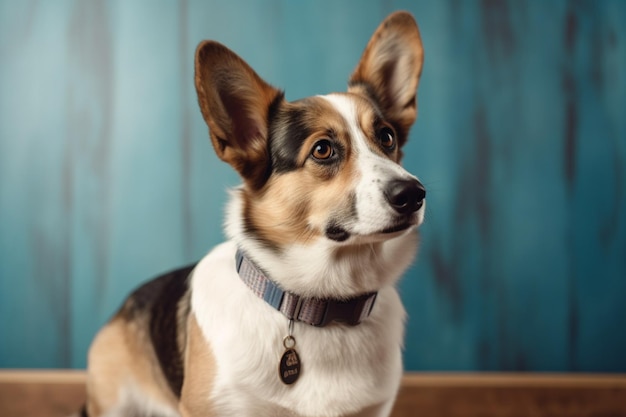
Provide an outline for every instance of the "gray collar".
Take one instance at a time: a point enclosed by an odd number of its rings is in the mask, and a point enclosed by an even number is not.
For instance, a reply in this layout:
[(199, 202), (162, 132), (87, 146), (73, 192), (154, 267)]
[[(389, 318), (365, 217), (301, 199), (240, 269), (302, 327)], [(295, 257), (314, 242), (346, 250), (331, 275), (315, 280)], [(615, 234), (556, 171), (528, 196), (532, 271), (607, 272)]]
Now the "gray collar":
[(318, 327), (323, 327), (332, 322), (342, 322), (353, 326), (358, 324), (370, 315), (378, 292), (369, 293), (346, 299), (329, 299), (305, 298), (283, 290), (265, 275), (239, 248), (236, 253), (236, 268), (242, 281), (260, 298), (291, 320), (303, 322)]

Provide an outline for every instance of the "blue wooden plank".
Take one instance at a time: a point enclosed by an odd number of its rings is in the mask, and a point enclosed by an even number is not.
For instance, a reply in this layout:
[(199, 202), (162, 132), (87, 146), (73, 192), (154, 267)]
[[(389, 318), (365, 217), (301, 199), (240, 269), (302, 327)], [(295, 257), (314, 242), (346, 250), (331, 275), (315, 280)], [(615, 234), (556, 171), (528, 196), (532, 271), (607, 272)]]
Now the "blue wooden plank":
[[(441, 70), (438, 94), (450, 97), (451, 106), (433, 120), (440, 122), (443, 116), (449, 127), (434, 127), (432, 133), (449, 143), (441, 147), (454, 156), (428, 153), (425, 158), (440, 166), (434, 167), (435, 177), (444, 181), (433, 184), (430, 200), (430, 221), (426, 224), (422, 261), (409, 276), (433, 277), (435, 283), (404, 281), (405, 293), (418, 294), (426, 309), (427, 320), (411, 318), (407, 346), (407, 367), (415, 369), (624, 370), (624, 360), (620, 356), (624, 341), (616, 328), (626, 322), (625, 309), (604, 291), (609, 287), (623, 294), (624, 269), (623, 191), (614, 185), (623, 182), (624, 135), (623, 122), (614, 112), (624, 104), (623, 76), (614, 77), (623, 66), (623, 47), (617, 45), (624, 35), (619, 3), (586, 4), (581, 8), (555, 3), (514, 4), (485, 2), (481, 5), (464, 2), (459, 9), (445, 7), (449, 32), (444, 47), (451, 52), (444, 64), (457, 60), (452, 69), (428, 67), (428, 54), (424, 80), (434, 71)], [(605, 66), (596, 49), (612, 51), (612, 106), (594, 104), (593, 65)], [(595, 222), (613, 225), (613, 239), (608, 248), (597, 239), (602, 229), (591, 226)], [(579, 35), (571, 35), (574, 20), (589, 28)], [(581, 320), (599, 308), (605, 313), (601, 320)], [(606, 296), (602, 303), (586, 297), (593, 290)], [(431, 123), (423, 103), (420, 123)], [(421, 103), (432, 101), (427, 89), (420, 94)], [(592, 119), (593, 129), (584, 132), (585, 120)], [(593, 28), (606, 32), (603, 36), (592, 36)], [(570, 40), (572, 36), (582, 37), (580, 43)], [(572, 102), (578, 107), (572, 117)], [(592, 170), (583, 174), (583, 164)]]
[(406, 7), (418, 18), (426, 50), (426, 62), (419, 94), (419, 118), (405, 150), (405, 163), (428, 187), (428, 210), (420, 256), (400, 285), (409, 315), (405, 359), (407, 369), (609, 371), (626, 371), (626, 304), (626, 220), (625, 216), (626, 106), (626, 3), (620, 1), (582, 2), (457, 2), (363, 1), (333, 2), (251, 1), (22, 2), (0, 1), (0, 350), (0, 367), (83, 367), (90, 338), (131, 288), (158, 272), (197, 259), (223, 237), (221, 227), (226, 188), (238, 182), (237, 175), (215, 157), (196, 103), (192, 77), (194, 48), (201, 39), (218, 39), (239, 53), (267, 80), (285, 89), (289, 99), (342, 89), (375, 25), (390, 11)]
[[(56, 15), (54, 9), (46, 5), (38, 9), (16, 4), (2, 4), (2, 30), (13, 30), (12, 36), (2, 36), (0, 77), (1, 81), (0, 127), (1, 158), (0, 213), (0, 324), (0, 366), (49, 366), (53, 364), (69, 366), (71, 353), (68, 348), (70, 326), (69, 273), (71, 258), (68, 227), (71, 219), (66, 211), (66, 155), (67, 143), (61, 138), (48, 133), (66, 129), (63, 107), (58, 104), (66, 99), (63, 88), (65, 77), (63, 60), (57, 60), (57, 54), (63, 54), (65, 17)], [(38, 29), (46, 30), (46, 37), (38, 38)]]

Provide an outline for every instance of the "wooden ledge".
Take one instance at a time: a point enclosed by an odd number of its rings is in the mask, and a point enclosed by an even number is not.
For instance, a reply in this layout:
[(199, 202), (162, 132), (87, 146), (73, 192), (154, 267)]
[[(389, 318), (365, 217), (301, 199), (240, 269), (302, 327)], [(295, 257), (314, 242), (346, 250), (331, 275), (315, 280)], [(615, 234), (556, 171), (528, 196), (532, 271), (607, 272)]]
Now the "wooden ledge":
[(30, 370), (26, 369), (22, 370), (14, 370), (8, 369), (6, 370), (0, 370), (0, 389), (5, 388), (5, 385), (38, 384), (67, 384), (84, 385), (86, 380), (86, 372), (82, 370)]
[[(404, 378), (392, 417), (424, 416), (429, 417), (462, 417), (495, 416), (499, 417), (556, 416), (576, 417), (581, 416), (626, 416), (626, 374), (551, 374), (523, 373), (407, 373)], [(78, 410), (85, 400), (85, 372), (64, 370), (0, 370), (0, 417), (48, 417), (66, 416)]]
[(455, 387), (490, 387), (497, 386), (503, 388), (526, 387), (550, 388), (552, 387), (571, 388), (580, 387), (587, 388), (591, 387), (600, 388), (618, 387), (626, 390), (626, 374), (594, 374), (572, 373), (452, 373), (406, 373), (403, 379), (403, 386), (414, 387), (435, 387), (439, 386), (448, 388)]
[(626, 375), (509, 373), (468, 373), (464, 374), (444, 373), (421, 373), (417, 374), (406, 374), (394, 410), (394, 417), (422, 416), (437, 417), (481, 417), (486, 416), (509, 417), (548, 416), (552, 417), (615, 416), (626, 416)]

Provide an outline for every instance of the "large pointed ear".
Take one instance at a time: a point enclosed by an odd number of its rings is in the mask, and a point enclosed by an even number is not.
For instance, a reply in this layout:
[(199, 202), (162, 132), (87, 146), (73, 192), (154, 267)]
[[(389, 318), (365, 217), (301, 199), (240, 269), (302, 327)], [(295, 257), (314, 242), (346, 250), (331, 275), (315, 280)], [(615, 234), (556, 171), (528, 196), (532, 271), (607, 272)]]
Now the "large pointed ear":
[(378, 105), (386, 120), (392, 124), (396, 130), (399, 145), (402, 146), (407, 140), (409, 128), (415, 120), (417, 113), (416, 93), (423, 63), (423, 51), (421, 39), (418, 27), (412, 15), (407, 12), (395, 12), (386, 18), (377, 29), (370, 40), (357, 66), (350, 79), (348, 91), (365, 95), (371, 99)]
[(211, 141), (219, 158), (233, 166), (239, 173), (247, 184), (257, 189), (266, 179), (268, 160), (268, 116), (271, 106), (283, 100), (283, 93), (265, 82), (236, 54), (221, 44), (213, 41), (204, 41), (197, 47), (195, 61), (195, 84), (202, 114), (209, 128)]

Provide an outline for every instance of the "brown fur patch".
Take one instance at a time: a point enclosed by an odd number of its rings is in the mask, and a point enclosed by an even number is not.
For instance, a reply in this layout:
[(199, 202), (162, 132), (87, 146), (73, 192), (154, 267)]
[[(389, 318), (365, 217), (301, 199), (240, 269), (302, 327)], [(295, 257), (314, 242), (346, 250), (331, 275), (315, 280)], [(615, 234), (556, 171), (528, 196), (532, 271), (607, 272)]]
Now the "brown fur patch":
[[(355, 160), (355, 151), (349, 123), (330, 103), (318, 96), (301, 101), (287, 104), (282, 111), (301, 111), (306, 116), (298, 122), (303, 123), (302, 130), (310, 133), (299, 142), (294, 164), (298, 168), (272, 175), (261, 191), (257, 193), (247, 193), (244, 197), (244, 215), (248, 220), (256, 234), (264, 240), (279, 246), (297, 243), (305, 244), (312, 239), (323, 234), (328, 221), (333, 216), (344, 215), (352, 209), (352, 202), (350, 196), (359, 175)], [(311, 157), (311, 151), (317, 142), (328, 139), (335, 147), (336, 161), (330, 163), (320, 162)], [(279, 126), (276, 130), (278, 136), (282, 133)], [(369, 113), (373, 112), (371, 105)]]
[(183, 417), (191, 417), (198, 416), (209, 417), (214, 415), (211, 410), (210, 394), (212, 389), (217, 367), (216, 362), (208, 342), (204, 337), (196, 319), (195, 314), (191, 313), (188, 317), (187, 324), (187, 349), (185, 357), (185, 380), (183, 386), (179, 410)]
[(89, 416), (96, 417), (101, 415), (117, 405), (119, 401), (122, 387), (127, 387), (129, 383), (133, 383), (137, 389), (154, 402), (176, 409), (178, 401), (171, 391), (158, 363), (147, 333), (145, 324), (134, 321), (127, 321), (120, 317), (116, 317), (99, 332), (90, 348), (88, 360), (89, 364), (89, 373), (87, 385), (89, 396), (87, 407)]

